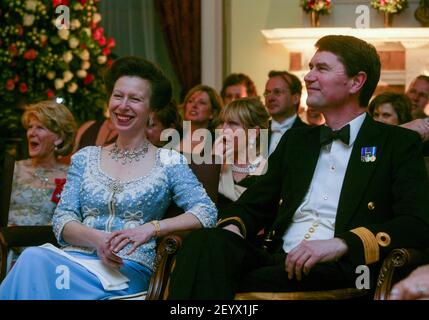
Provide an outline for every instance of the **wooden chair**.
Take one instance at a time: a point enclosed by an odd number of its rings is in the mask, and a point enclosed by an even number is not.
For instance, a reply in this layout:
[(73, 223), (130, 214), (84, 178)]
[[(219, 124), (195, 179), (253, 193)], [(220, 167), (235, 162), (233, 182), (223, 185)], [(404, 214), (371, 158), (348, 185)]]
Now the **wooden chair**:
[[(14, 165), (15, 160), (11, 156), (7, 156), (4, 165), (5, 176), (3, 182), (2, 191), (0, 195), (1, 202), (0, 213), (1, 222), (0, 229), (0, 246), (1, 254), (0, 283), (6, 275), (7, 259), (9, 248), (14, 247), (37, 246), (46, 243), (50, 243), (58, 245), (51, 226), (17, 226), (7, 227), (10, 202), (10, 197), (12, 185)], [(217, 202), (218, 187), (221, 165), (213, 163), (214, 164), (198, 164), (192, 163), (188, 165), (201, 183), (209, 196), (213, 202)], [(173, 202), (167, 210), (165, 217), (173, 217), (183, 212)]]
[[(391, 288), (395, 283), (404, 278), (413, 270), (418, 266), (429, 263), (429, 250), (403, 249), (394, 249), (384, 260), (379, 273), (374, 296), (368, 298), (369, 290), (361, 290), (354, 288), (349, 288), (321, 291), (299, 292), (256, 292), (236, 293), (235, 300), (344, 300), (348, 299), (373, 298), (376, 300), (383, 300), (388, 299)], [(158, 247), (157, 254), (157, 258), (158, 266), (152, 278), (146, 299), (155, 300), (166, 299), (168, 295), (166, 291), (170, 273), (174, 263), (174, 258), (181, 246), (184, 238), (188, 234), (186, 232), (172, 234), (165, 236)]]

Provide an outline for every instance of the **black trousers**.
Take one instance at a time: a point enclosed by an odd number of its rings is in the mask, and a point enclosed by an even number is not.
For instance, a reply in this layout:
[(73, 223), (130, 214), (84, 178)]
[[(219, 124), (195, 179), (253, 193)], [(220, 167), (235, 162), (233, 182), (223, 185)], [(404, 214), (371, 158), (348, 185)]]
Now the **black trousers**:
[(285, 268), (286, 253), (271, 254), (251, 244), (232, 232), (222, 229), (200, 229), (191, 233), (185, 240), (177, 256), (174, 270), (171, 274), (168, 299), (225, 299), (232, 300), (236, 292), (283, 292), (310, 291), (354, 287), (356, 275), (354, 268), (346, 264), (334, 263), (317, 264), (311, 271), (308, 276), (303, 276), (302, 281), (289, 280)]

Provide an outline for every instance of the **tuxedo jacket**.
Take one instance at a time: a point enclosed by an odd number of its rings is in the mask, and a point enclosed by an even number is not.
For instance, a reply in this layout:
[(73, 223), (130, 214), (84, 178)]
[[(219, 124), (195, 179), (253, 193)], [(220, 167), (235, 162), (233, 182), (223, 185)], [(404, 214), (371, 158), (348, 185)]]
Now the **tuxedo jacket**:
[[(367, 114), (354, 143), (344, 178), (338, 205), (335, 224), (335, 236), (344, 239), (348, 246), (348, 254), (343, 257), (355, 265), (376, 263), (395, 247), (413, 247), (417, 248), (429, 246), (429, 186), (422, 153), (422, 144), (419, 137), (415, 132), (396, 126), (391, 126), (375, 121)], [(310, 186), (320, 152), (320, 126), (288, 130), (282, 138), (275, 152), (269, 157), (267, 173), (254, 185), (247, 189), (240, 198), (223, 212), (224, 221), (238, 225), (245, 236), (252, 237), (270, 217), (270, 212), (277, 212), (270, 234), (281, 249), (282, 238), (295, 212), (302, 202)], [(377, 149), (374, 161), (365, 162), (361, 158), (361, 148), (375, 146)]]

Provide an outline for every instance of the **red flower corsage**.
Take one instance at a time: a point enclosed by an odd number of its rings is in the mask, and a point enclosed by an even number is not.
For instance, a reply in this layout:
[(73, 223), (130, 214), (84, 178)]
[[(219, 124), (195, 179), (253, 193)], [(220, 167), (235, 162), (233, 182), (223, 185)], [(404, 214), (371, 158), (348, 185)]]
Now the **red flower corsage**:
[(55, 190), (53, 192), (51, 199), (51, 201), (57, 204), (59, 202), (64, 185), (66, 183), (66, 179), (64, 178), (56, 178), (54, 181), (56, 186)]

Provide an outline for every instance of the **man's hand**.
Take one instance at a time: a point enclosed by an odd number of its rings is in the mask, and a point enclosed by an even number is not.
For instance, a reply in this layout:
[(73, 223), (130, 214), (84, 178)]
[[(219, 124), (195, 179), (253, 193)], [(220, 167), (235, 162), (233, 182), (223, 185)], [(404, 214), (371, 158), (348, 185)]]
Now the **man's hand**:
[(332, 238), (334, 239), (326, 240), (302, 241), (299, 245), (289, 252), (286, 258), (285, 265), (289, 280), (295, 277), (299, 282), (302, 278), (302, 273), (308, 275), (310, 271), (317, 263), (335, 261), (344, 255), (349, 250), (346, 244), (342, 239), (336, 238)]
[(429, 299), (429, 265), (425, 265), (416, 269), (406, 278), (395, 285), (390, 293), (389, 299), (394, 300), (404, 300)]
[(421, 137), (423, 141), (425, 141), (429, 140), (429, 118), (424, 118), (426, 119), (416, 119), (407, 123), (401, 125), (401, 127), (402, 127), (415, 131), (420, 134)]

